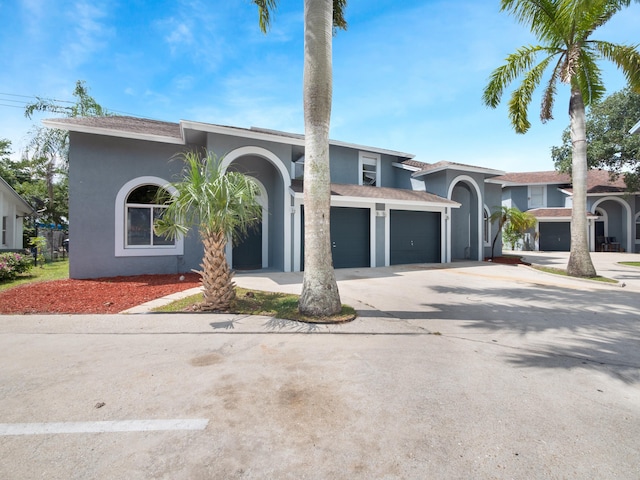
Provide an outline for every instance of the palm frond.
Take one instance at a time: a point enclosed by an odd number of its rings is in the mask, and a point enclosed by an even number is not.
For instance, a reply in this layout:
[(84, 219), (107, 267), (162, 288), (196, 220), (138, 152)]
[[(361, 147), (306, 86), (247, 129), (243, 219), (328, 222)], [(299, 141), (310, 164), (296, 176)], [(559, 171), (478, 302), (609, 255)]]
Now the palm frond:
[(271, 17), (272, 13), (276, 11), (277, 5), (277, 0), (252, 0), (254, 4), (258, 7), (259, 23), (262, 32), (265, 33), (269, 30), (271, 22)]
[(588, 47), (581, 50), (577, 63), (579, 68), (575, 73), (574, 79), (580, 89), (585, 107), (600, 100), (604, 95), (606, 91), (602, 78), (602, 73), (595, 60), (596, 54)]
[(509, 117), (514, 128), (517, 133), (525, 133), (529, 129), (531, 125), (527, 117), (527, 111), (532, 98), (533, 93), (539, 85), (544, 72), (552, 57), (547, 57), (526, 73), (520, 85), (512, 94), (509, 104)]
[(504, 90), (518, 77), (531, 68), (535, 61), (538, 53), (545, 48), (538, 46), (528, 46), (517, 49), (515, 53), (508, 56), (505, 64), (495, 69), (492, 73), (489, 81), (483, 92), (483, 103), (491, 108), (495, 108), (499, 105)]
[(593, 41), (589, 43), (602, 57), (612, 62), (621, 70), (630, 86), (636, 90), (640, 90), (640, 45), (623, 45), (602, 41)]

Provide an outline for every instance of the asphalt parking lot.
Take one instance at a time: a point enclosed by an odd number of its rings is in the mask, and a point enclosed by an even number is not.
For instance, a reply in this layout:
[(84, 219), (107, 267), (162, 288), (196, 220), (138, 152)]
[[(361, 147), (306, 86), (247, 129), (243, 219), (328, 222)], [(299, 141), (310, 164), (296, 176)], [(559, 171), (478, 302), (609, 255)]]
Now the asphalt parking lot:
[[(431, 265), (337, 271), (343, 301), (357, 307), (360, 317), (345, 325), (303, 325), (271, 318), (200, 314), (130, 314), (103, 316), (2, 316), (0, 326), (0, 479), (56, 478), (75, 479), (345, 478), (518, 478), (581, 479), (640, 478), (640, 274), (605, 257), (601, 274), (625, 276), (625, 287), (560, 278), (523, 267), (467, 262), (443, 267)], [(300, 274), (265, 273), (238, 275), (237, 284), (271, 290), (300, 291)], [(539, 262), (563, 262), (552, 256)]]

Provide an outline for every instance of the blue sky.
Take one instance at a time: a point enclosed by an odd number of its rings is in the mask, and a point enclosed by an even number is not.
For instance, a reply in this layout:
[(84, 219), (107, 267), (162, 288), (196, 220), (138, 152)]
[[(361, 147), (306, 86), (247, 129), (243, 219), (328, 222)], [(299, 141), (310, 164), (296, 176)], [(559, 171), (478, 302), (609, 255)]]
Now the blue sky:
[[(76, 80), (85, 80), (94, 98), (110, 111), (169, 121), (190, 120), (242, 127), (254, 126), (303, 133), (302, 90), (303, 40), (302, 0), (281, 0), (270, 32), (264, 36), (258, 28), (256, 7), (248, 0), (107, 0), (0, 0), (0, 18), (4, 18), (0, 38), (0, 138), (11, 139), (15, 152), (23, 149), (29, 130), (42, 116), (32, 121), (24, 119), (23, 104), (36, 96), (70, 101)], [(509, 124), (506, 110), (507, 96), (499, 108), (491, 111), (481, 103), (482, 90), (492, 70), (503, 63), (504, 58), (520, 46), (535, 43), (528, 31), (499, 9), (499, 0), (402, 1), (392, 0), (349, 0), (346, 14), (350, 29), (334, 38), (334, 90), (331, 137), (337, 140), (409, 152), (422, 162), (452, 161), (510, 171), (552, 170), (550, 147), (559, 144), (562, 131), (568, 124), (568, 87), (560, 87), (553, 120), (543, 126), (538, 119), (539, 100), (534, 98), (530, 112), (533, 128), (525, 135), (516, 135)], [(628, 44), (640, 44), (640, 4), (635, 4), (615, 17), (593, 37)], [(623, 76), (607, 64), (605, 76), (609, 94), (624, 87)]]

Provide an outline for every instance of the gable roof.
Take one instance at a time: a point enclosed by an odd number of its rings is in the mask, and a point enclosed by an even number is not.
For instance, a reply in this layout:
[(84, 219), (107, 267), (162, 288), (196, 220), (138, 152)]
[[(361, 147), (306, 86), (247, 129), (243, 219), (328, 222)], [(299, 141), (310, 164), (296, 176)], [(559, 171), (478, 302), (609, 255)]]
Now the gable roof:
[[(558, 185), (565, 192), (570, 195), (572, 194), (571, 179), (570, 175), (556, 171), (543, 171), (539, 172), (522, 172), (508, 173), (504, 175), (492, 178), (488, 182), (501, 184), (503, 186), (554, 185)], [(618, 176), (612, 179), (609, 171), (597, 169), (587, 171), (587, 194), (593, 194), (622, 193), (626, 192), (626, 185), (622, 176)]]
[(640, 135), (640, 121), (639, 121), (630, 129), (629, 133), (632, 134), (636, 134)]
[[(456, 208), (460, 207), (459, 203), (428, 192), (385, 187), (368, 186), (349, 184), (337, 184), (331, 183), (331, 196), (340, 197), (365, 198), (375, 200), (389, 200), (410, 203), (415, 203), (435, 205)], [(295, 194), (303, 194), (303, 180), (292, 180), (291, 189)]]
[(35, 212), (35, 209), (22, 197), (0, 176), (0, 189), (7, 190), (14, 199), (20, 212), (27, 214), (31, 214)]
[[(200, 134), (213, 133), (263, 140), (294, 145), (304, 146), (304, 135), (255, 127), (245, 128), (182, 120), (178, 123), (161, 121), (127, 116), (106, 116), (102, 117), (71, 117), (55, 118), (43, 120), (43, 124), (48, 127), (90, 134), (103, 135), (185, 145), (189, 143), (190, 137), (196, 137)], [(335, 140), (329, 140), (330, 145), (346, 147), (408, 159), (413, 158), (412, 154), (376, 147), (359, 145)]]

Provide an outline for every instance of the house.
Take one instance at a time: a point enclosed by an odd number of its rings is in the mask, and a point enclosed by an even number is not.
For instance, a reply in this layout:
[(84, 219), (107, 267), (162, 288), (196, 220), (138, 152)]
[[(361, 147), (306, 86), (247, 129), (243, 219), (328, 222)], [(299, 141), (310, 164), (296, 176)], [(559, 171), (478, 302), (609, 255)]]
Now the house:
[(0, 213), (2, 220), (2, 229), (1, 236), (0, 251), (19, 251), (23, 250), (23, 223), (24, 217), (33, 214), (33, 209), (4, 179), (0, 178)]
[[(47, 127), (69, 130), (69, 237), (73, 247), (70, 263), (70, 277), (87, 278), (148, 273), (171, 273), (186, 272), (198, 267), (202, 257), (202, 247), (196, 231), (174, 241), (156, 237), (152, 231), (153, 218), (161, 214), (162, 206), (153, 204), (154, 194), (160, 189), (171, 191), (170, 182), (178, 180), (182, 164), (171, 159), (178, 153), (190, 149), (209, 150), (222, 159), (223, 168), (242, 172), (255, 178), (260, 188), (259, 201), (263, 208), (262, 222), (256, 230), (239, 245), (228, 245), (227, 258), (234, 269), (269, 269), (288, 272), (303, 270), (304, 234), (304, 201), (303, 197), (304, 139), (302, 135), (257, 128), (241, 128), (189, 121), (174, 123), (127, 117), (107, 117), (50, 119), (43, 122)], [(496, 226), (489, 223), (490, 208), (501, 203), (501, 184), (488, 181), (505, 172), (451, 162), (429, 164), (415, 160), (412, 154), (331, 140), (331, 236), (334, 267), (371, 267), (410, 263), (446, 263), (461, 259), (480, 260), (489, 255)]]
[[(525, 240), (525, 246), (535, 250), (550, 251), (570, 251), (570, 226), (572, 210), (572, 190), (570, 176), (556, 171), (510, 173), (489, 179), (488, 182), (501, 185), (502, 191), (502, 205), (529, 212), (535, 216), (538, 221), (534, 235)], [(589, 170), (587, 181), (587, 201), (588, 237), (591, 251), (612, 250), (630, 252), (640, 252), (640, 194), (629, 194), (622, 177), (612, 178), (608, 172), (603, 170)]]

